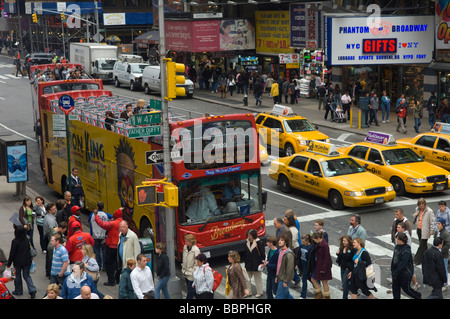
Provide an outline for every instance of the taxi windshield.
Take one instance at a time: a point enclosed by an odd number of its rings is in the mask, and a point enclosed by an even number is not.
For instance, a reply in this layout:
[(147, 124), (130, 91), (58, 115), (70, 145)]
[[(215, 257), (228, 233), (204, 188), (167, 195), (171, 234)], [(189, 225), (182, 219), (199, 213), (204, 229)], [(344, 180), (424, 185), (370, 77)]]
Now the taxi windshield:
[(385, 160), (386, 165), (394, 165), (401, 164), (418, 162), (422, 162), (423, 160), (422, 158), (413, 151), (411, 149), (405, 148), (400, 148), (398, 149), (386, 150), (382, 152)]
[(351, 174), (365, 172), (365, 169), (361, 166), (354, 160), (351, 158), (340, 158), (321, 162), (322, 169), (325, 176), (326, 177), (338, 176)]
[(311, 123), (306, 119), (294, 119), (290, 120), (286, 120), (285, 119), (284, 124), (286, 131), (287, 132), (297, 132), (314, 131), (316, 130), (312, 123)]

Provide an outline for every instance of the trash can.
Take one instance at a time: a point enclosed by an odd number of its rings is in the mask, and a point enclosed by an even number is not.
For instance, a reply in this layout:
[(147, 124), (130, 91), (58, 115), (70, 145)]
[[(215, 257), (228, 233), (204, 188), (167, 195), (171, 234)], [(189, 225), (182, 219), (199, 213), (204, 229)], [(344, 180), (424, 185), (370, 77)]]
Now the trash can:
[(145, 255), (147, 258), (147, 264), (153, 272), (154, 252), (154, 244), (152, 239), (150, 238), (139, 238), (139, 240), (141, 248), (141, 253)]

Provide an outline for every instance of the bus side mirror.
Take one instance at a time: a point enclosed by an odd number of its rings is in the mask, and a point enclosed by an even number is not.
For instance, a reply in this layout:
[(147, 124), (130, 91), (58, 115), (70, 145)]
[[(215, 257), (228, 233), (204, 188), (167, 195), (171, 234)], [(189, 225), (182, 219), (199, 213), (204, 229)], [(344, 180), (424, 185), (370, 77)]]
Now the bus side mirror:
[(262, 194), (262, 204), (265, 205), (266, 205), (267, 201), (267, 195), (268, 195), (267, 191), (263, 191)]

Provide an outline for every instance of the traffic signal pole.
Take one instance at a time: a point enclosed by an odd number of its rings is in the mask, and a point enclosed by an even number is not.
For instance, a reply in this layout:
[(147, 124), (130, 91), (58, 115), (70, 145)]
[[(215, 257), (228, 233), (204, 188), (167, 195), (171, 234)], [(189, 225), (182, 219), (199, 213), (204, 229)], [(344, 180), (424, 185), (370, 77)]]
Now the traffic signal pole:
[[(166, 71), (167, 67), (165, 41), (164, 0), (158, 0), (159, 28), (160, 41), (159, 39), (160, 51), (161, 89), (162, 117), (163, 152), (164, 164), (164, 175), (168, 182), (172, 183), (171, 169), (170, 146), (169, 108), (167, 96), (167, 76)], [(180, 299), (182, 298), (180, 280), (175, 273), (175, 208), (165, 208), (165, 236), (167, 248), (167, 254), (169, 259), (170, 277), (168, 287), (171, 298)]]

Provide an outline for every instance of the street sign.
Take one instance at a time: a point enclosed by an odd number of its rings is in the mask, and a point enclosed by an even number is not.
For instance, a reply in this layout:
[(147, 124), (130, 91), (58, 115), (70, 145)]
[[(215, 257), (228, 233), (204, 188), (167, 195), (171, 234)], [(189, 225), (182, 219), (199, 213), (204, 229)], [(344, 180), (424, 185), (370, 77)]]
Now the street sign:
[(140, 127), (136, 127), (128, 129), (128, 136), (131, 138), (141, 138), (146, 137), (159, 136), (162, 134), (161, 129), (161, 125), (152, 125), (154, 126)]
[(162, 108), (162, 105), (161, 100), (158, 100), (150, 99), (150, 108), (153, 109), (160, 110), (161, 112)]
[(161, 163), (165, 162), (164, 161), (163, 150), (154, 150), (152, 151), (147, 151), (145, 157), (146, 155), (146, 163), (147, 165), (151, 165)]
[(66, 125), (65, 116), (61, 114), (54, 114), (52, 115), (53, 125), (53, 131), (66, 131)]
[(74, 99), (69, 95), (62, 95), (59, 99), (59, 107), (67, 116), (74, 108)]
[(130, 116), (129, 121), (130, 119), (130, 124), (134, 126), (137, 125), (162, 124), (162, 119), (161, 112), (152, 112), (150, 113), (142, 114), (138, 114)]

